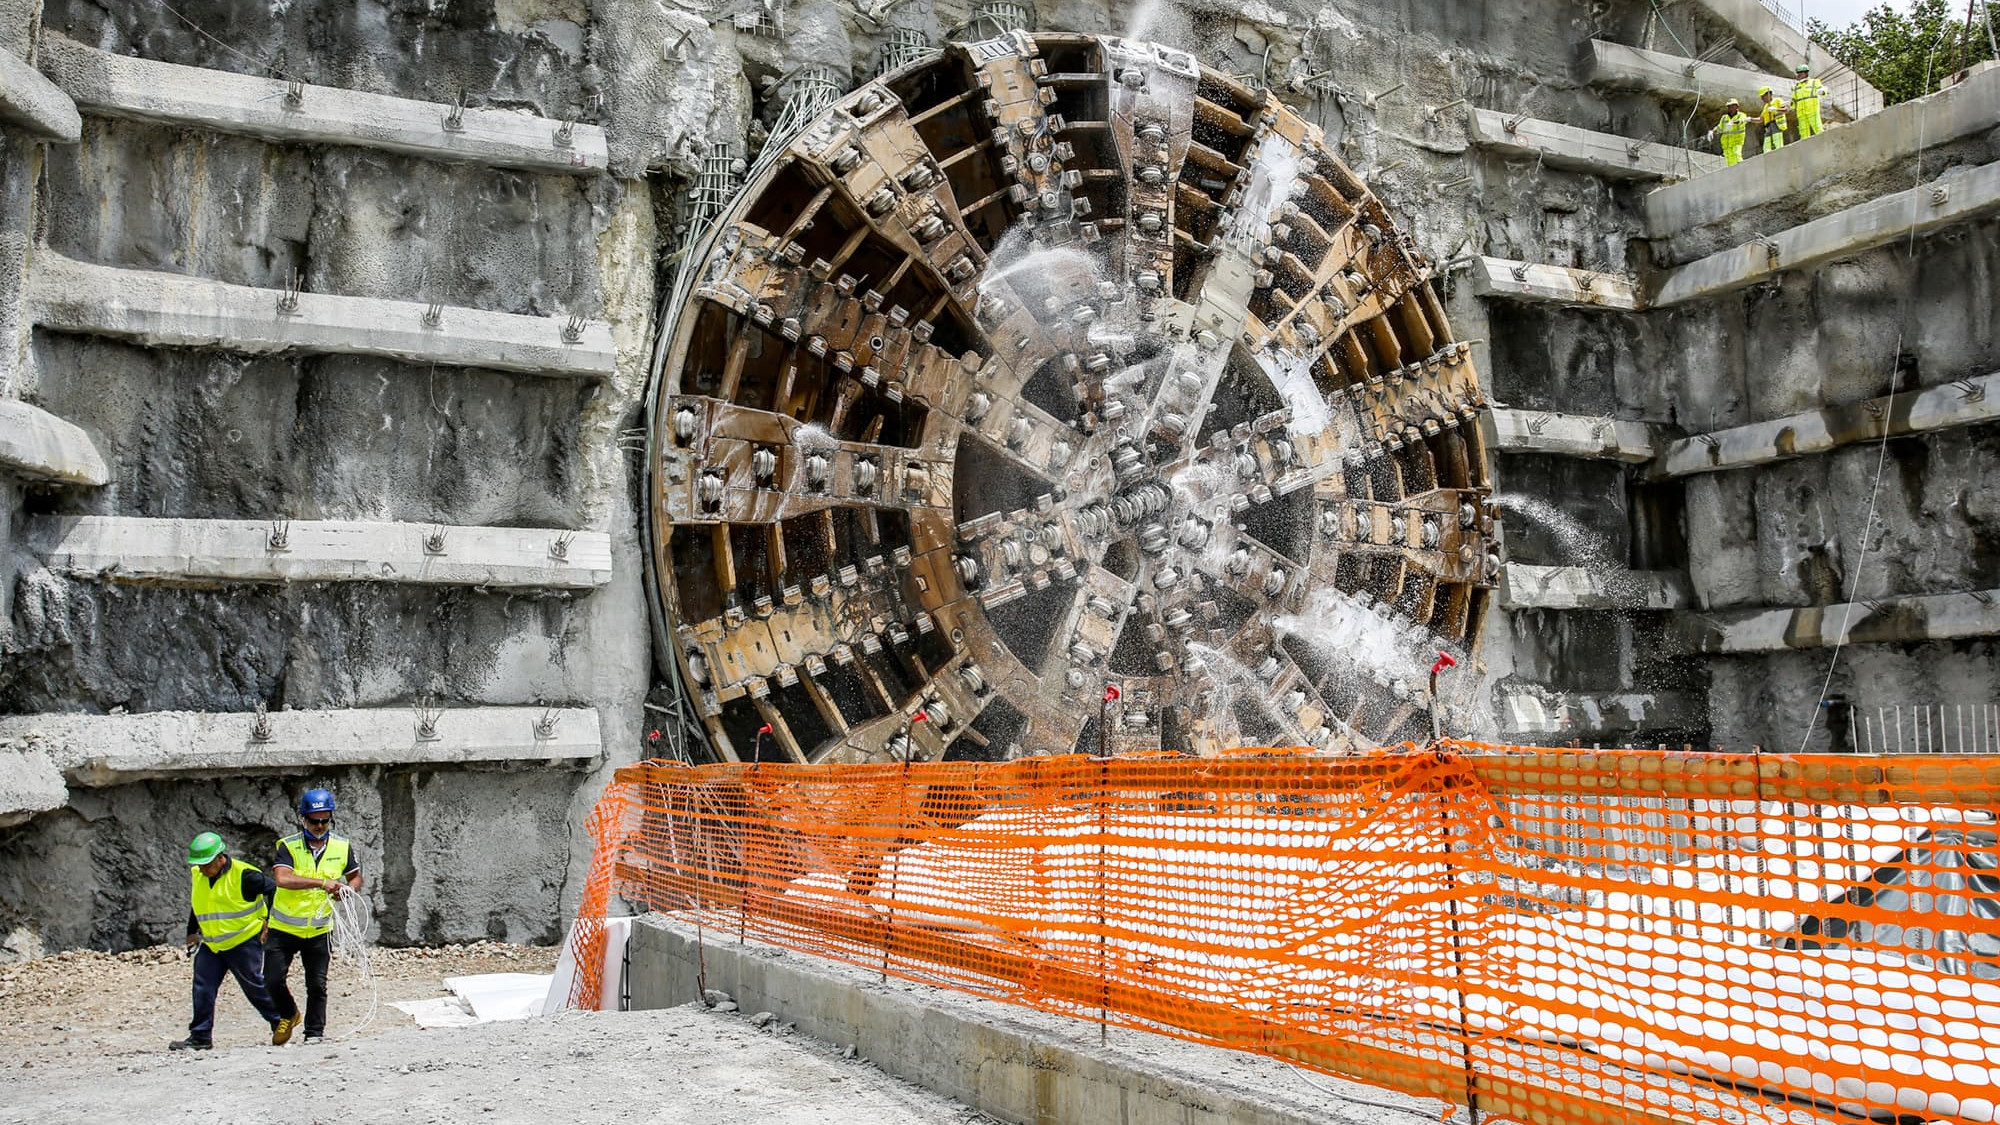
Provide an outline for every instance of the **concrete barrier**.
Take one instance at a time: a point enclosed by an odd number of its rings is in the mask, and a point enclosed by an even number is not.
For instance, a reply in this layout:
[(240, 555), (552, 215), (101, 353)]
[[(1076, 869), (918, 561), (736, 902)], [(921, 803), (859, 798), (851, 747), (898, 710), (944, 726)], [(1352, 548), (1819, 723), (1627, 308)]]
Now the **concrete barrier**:
[(36, 139), (66, 144), (76, 143), (81, 137), (81, 116), (71, 98), (34, 68), (10, 52), (0, 48), (0, 121), (20, 129)]
[(554, 529), (433, 525), (394, 522), (205, 520), (142, 517), (42, 516), (28, 520), (20, 544), (55, 571), (116, 581), (241, 582), (308, 582), (371, 581), (434, 585), (564, 589), (590, 589), (608, 584), (612, 575), (608, 534)]
[(898, 981), (884, 981), (856, 967), (794, 954), (709, 929), (705, 935), (678, 921), (649, 915), (634, 919), (627, 945), (626, 977), (633, 1009), (670, 1007), (700, 999), (701, 987), (727, 992), (744, 1013), (766, 1012), (829, 1044), (851, 1045), (860, 1056), (890, 1073), (1004, 1121), (1038, 1125), (1061, 1122), (1158, 1125), (1378, 1125), (1387, 1113), (1440, 1120), (1444, 1102), (1418, 1099), (1316, 1073), (1305, 1077), (1276, 1060), (1191, 1044), (1141, 1031), (1112, 1029), (1109, 1046), (1099, 1046), (1097, 1025)]
[(1658, 445), (1653, 426), (1647, 423), (1620, 419), (1502, 408), (1490, 411), (1493, 429), (1489, 444), (1500, 453), (1546, 454), (1638, 464), (1650, 461), (1657, 455)]
[(1537, 609), (1560, 610), (1606, 609), (1670, 610), (1687, 606), (1692, 600), (1686, 576), (1677, 572), (1587, 568), (1579, 566), (1542, 566), (1511, 562), (1502, 568), (1499, 586), (1499, 605), (1504, 609)]
[(2000, 127), (2000, 67), (1979, 74), (1940, 93), (1889, 107), (1880, 113), (1709, 175), (1654, 190), (1645, 199), (1646, 233), (1652, 239), (1666, 239), (1737, 213), (1795, 196), (1827, 178), (1887, 167), (1916, 155), (1921, 149)]
[(1473, 292), (1478, 296), (1553, 302), (1567, 305), (1627, 311), (1636, 311), (1642, 307), (1636, 287), (1630, 278), (1589, 270), (1481, 256), (1472, 265)]
[(582, 320), (572, 326), (554, 318), (506, 314), (456, 307), (430, 307), (423, 303), (253, 288), (178, 274), (103, 266), (38, 253), (28, 289), (35, 322), (59, 330), (132, 340), (149, 346), (214, 347), (247, 353), (308, 352), (380, 356), (415, 364), (431, 363), (558, 376), (608, 376), (615, 370), (615, 349), (608, 323)]
[(20, 475), (78, 485), (103, 486), (109, 478), (107, 466), (89, 436), (81, 428), (33, 405), (15, 400), (0, 401), (0, 468)]
[(598, 712), (591, 708), (473, 707), (444, 709), (422, 715), (414, 708), (289, 711), (258, 713), (155, 712), (120, 715), (47, 714), (0, 716), (0, 753), (43, 754), (73, 786), (98, 787), (173, 776), (309, 770), (346, 766), (485, 763), (594, 764), (603, 754)]
[(1476, 146), (1523, 158), (1539, 159), (1552, 166), (1624, 180), (1666, 179), (1679, 180), (1723, 169), (1723, 158), (1678, 147), (1634, 139), (1525, 116), (1515, 116), (1489, 109), (1473, 109), (1468, 116), (1468, 139)]
[(1656, 307), (1673, 305), (1741, 289), (1788, 270), (1803, 269), (1904, 238), (1976, 218), (2000, 208), (2000, 160), (1973, 168), (1955, 168), (1927, 184), (1886, 195), (1801, 225), (1756, 242), (1712, 255), (1666, 272), (1650, 305)]
[(304, 83), (297, 84), (229, 72), (129, 57), (95, 50), (56, 35), (45, 36), (39, 64), (85, 112), (253, 136), (281, 142), (337, 144), (388, 150), (446, 162), (482, 163), (556, 173), (586, 174), (604, 171), (609, 161), (606, 135), (598, 126), (562, 122), (509, 110), (468, 108)]

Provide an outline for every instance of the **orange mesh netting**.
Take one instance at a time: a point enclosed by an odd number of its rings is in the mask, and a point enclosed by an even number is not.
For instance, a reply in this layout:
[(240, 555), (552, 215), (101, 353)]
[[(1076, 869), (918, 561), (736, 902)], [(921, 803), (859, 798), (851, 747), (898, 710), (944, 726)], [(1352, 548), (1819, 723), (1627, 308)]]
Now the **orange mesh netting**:
[(994, 999), (1235, 1048), (1524, 1122), (1992, 1119), (2000, 1075), (2000, 889), (1993, 812), (2000, 758), (1735, 755), (1541, 750), (1447, 743), (1435, 749), (1335, 758), (1267, 751), (1214, 758), (1061, 756), (1004, 762), (850, 766), (644, 764), (620, 770), (590, 821), (598, 848), (576, 929), (579, 972), (572, 1003), (596, 997), (609, 897), (775, 944)]

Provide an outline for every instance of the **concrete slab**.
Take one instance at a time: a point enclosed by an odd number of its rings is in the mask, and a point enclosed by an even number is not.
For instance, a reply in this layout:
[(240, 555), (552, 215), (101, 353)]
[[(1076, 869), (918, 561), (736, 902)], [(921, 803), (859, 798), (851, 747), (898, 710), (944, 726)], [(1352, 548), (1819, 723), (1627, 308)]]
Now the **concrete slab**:
[(87, 113), (255, 136), (281, 142), (336, 144), (389, 150), (440, 161), (488, 164), (552, 173), (586, 174), (604, 171), (609, 163), (606, 135), (600, 126), (566, 123), (510, 110), (468, 108), (309, 84), (301, 84), (110, 54), (52, 34), (44, 37), (38, 65)]
[(492, 763), (596, 763), (603, 751), (598, 712), (592, 708), (475, 707), (435, 710), (432, 730), (420, 729), (420, 715), (412, 708), (222, 713), (160, 712), (123, 715), (42, 714), (0, 716), (0, 751), (44, 754), (74, 786), (97, 787), (179, 775), (303, 770), (337, 766)]
[(0, 400), (0, 470), (19, 475), (80, 485), (101, 486), (108, 481), (108, 468), (87, 433), (77, 426), (28, 403), (15, 400)]
[(1802, 192), (1829, 177), (1885, 167), (1914, 156), (1920, 149), (1995, 128), (2000, 121), (2000, 69), (1993, 69), (1933, 95), (1892, 106), (1853, 125), (1833, 130), (1719, 172), (1650, 192), (1644, 203), (1647, 236), (1656, 239), (1668, 238), (1744, 210), (1772, 203)]
[[(1672, 101), (1694, 103), (1702, 115), (1718, 115), (1730, 97), (1738, 98), (1747, 106), (1757, 103), (1757, 90), (1765, 85), (1788, 90), (1794, 78), (1790, 72), (1780, 75), (1714, 63), (1699, 62), (1686, 57), (1600, 40), (1590, 40), (1582, 46), (1578, 66), (1582, 79), (1602, 89), (1642, 91)], [(1827, 120), (1854, 121), (1857, 110), (1830, 96), (1824, 109)], [(1704, 121), (1699, 132), (1705, 133), (1710, 122)]]
[(1973, 219), (2000, 208), (2000, 160), (1973, 168), (1953, 168), (1929, 184), (1883, 196), (1779, 233), (1770, 238), (1709, 256), (1665, 272), (1650, 305), (1658, 308), (1718, 295), (1760, 282), (1788, 270), (1804, 269), (1896, 240)]
[(60, 771), (46, 752), (35, 749), (8, 748), (0, 745), (0, 828), (24, 822), (41, 812), (63, 807), (68, 802), (68, 791)]
[(1776, 652), (1841, 644), (1890, 643), (1909, 644), (2000, 635), (2000, 589), (1880, 599), (1812, 607), (1682, 613), (1678, 619), (1680, 633), (1694, 652), (1716, 654)]
[(888, 1072), (1006, 1122), (1117, 1122), (1129, 1125), (1370, 1125), (1407, 1116), (1441, 1119), (1444, 1102), (1420, 1099), (1315, 1073), (1304, 1077), (1277, 1060), (1191, 1044), (1141, 1031), (1112, 1028), (1103, 1047), (1095, 1023), (1036, 1012), (897, 980), (881, 981), (871, 971), (719, 935), (652, 914), (632, 920), (628, 976), (633, 1009), (668, 1008), (697, 998), (702, 986), (727, 993), (742, 1012), (772, 1012), (776, 1020), (826, 1042), (853, 1046), (858, 1055)]
[(1638, 464), (1651, 461), (1660, 451), (1653, 426), (1647, 423), (1611, 418), (1500, 408), (1490, 411), (1493, 429), (1489, 444), (1500, 453), (1546, 454)]
[(1677, 729), (1702, 730), (1710, 725), (1707, 701), (1695, 693), (1637, 691), (1592, 693), (1555, 691), (1534, 687), (1501, 687), (1495, 694), (1502, 737), (1553, 742), (1602, 739), (1615, 742), (1621, 735)]
[(611, 580), (610, 540), (607, 533), (553, 529), (430, 525), (396, 522), (201, 520), (141, 517), (41, 516), (26, 520), (19, 546), (41, 557), (50, 568), (73, 575), (123, 582), (188, 582), (197, 583), (370, 581), (436, 585), (590, 590)]
[(65, 331), (129, 339), (152, 346), (212, 347), (255, 353), (291, 351), (375, 355), (417, 364), (432, 363), (557, 376), (608, 376), (614, 372), (615, 351), (609, 324), (599, 321), (576, 322), (573, 341), (565, 337), (573, 327), (555, 318), (522, 316), (455, 307), (432, 309), (423, 303), (284, 291), (233, 285), (196, 277), (88, 264), (42, 252), (28, 281), (35, 322)]
[(1471, 273), (1474, 294), (1478, 296), (1556, 302), (1568, 305), (1634, 311), (1641, 307), (1636, 287), (1631, 279), (1601, 272), (1481, 256), (1473, 262)]
[(1856, 73), (1775, 13), (1760, 0), (1693, 0), (1694, 6), (1706, 12), (1734, 35), (1736, 50), (1789, 81), (1797, 62), (1807, 61), (1829, 89), (1830, 100), (1851, 119), (1878, 112), (1884, 107), (1882, 95)]
[(1475, 146), (1514, 156), (1541, 160), (1552, 166), (1626, 180), (1666, 179), (1679, 180), (1723, 169), (1723, 158), (1673, 146), (1637, 140), (1530, 117), (1509, 115), (1495, 110), (1473, 109), (1468, 116), (1468, 139)]
[(1670, 442), (1649, 472), (1654, 478), (1669, 478), (1751, 467), (1829, 451), (1844, 445), (1880, 439), (2000, 420), (2000, 371), (1944, 385), (1745, 425)]
[(1499, 603), (1502, 609), (1532, 609), (1555, 610), (1612, 609), (1668, 610), (1682, 608), (1692, 602), (1686, 575), (1677, 572), (1587, 568), (1578, 566), (1543, 566), (1510, 562), (1502, 568), (1499, 581)]
[(76, 105), (67, 94), (33, 67), (11, 52), (0, 48), (0, 120), (37, 139), (66, 144), (76, 143), (80, 138), (81, 118)]

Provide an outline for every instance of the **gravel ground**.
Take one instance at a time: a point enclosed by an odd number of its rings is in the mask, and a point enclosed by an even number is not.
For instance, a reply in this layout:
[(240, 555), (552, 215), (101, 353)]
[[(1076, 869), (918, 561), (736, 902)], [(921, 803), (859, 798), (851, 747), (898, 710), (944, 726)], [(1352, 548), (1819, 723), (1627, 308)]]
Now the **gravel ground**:
[[(80, 1052), (114, 1056), (163, 1051), (169, 1041), (186, 1036), (191, 1008), (191, 960), (178, 947), (160, 946), (118, 954), (76, 951), (0, 966), (0, 1072), (50, 1060), (68, 1060)], [(553, 969), (559, 948), (482, 943), (423, 949), (373, 949), (369, 958), (374, 983), (362, 981), (358, 965), (335, 958), (329, 974), (329, 1039), (416, 1028), (412, 1018), (389, 1006), (389, 1002), (447, 995), (441, 981), (448, 977), (497, 972), (547, 973)], [(218, 999), (215, 1041), (219, 1047), (268, 1044), (269, 1030), (232, 981), (225, 981)], [(295, 961), (290, 983), (295, 1000), (304, 1004), (303, 972)], [(374, 1018), (362, 1028), (373, 1004)], [(297, 1038), (287, 1049), (303, 1046)]]
[[(788, 1029), (698, 1007), (636, 1013), (567, 1013), (557, 1018), (423, 1031), (388, 1001), (444, 995), (443, 978), (480, 972), (550, 972), (557, 949), (481, 943), (456, 948), (371, 951), (374, 987), (360, 981), (354, 966), (334, 961), (328, 1044), (271, 1048), (267, 1030), (231, 983), (218, 1003), (217, 1049), (207, 1054), (169, 1054), (164, 1045), (186, 1033), (190, 963), (176, 948), (162, 947), (115, 955), (75, 952), (0, 966), (0, 1125), (139, 1120), (159, 1125), (295, 1120), (300, 1125), (361, 1121), (406, 1125), (441, 1123), (670, 1122), (674, 1125), (858, 1122), (880, 1125), (986, 1122), (969, 1109), (907, 1084)], [(356, 1033), (376, 991), (380, 995), (373, 1021)]]

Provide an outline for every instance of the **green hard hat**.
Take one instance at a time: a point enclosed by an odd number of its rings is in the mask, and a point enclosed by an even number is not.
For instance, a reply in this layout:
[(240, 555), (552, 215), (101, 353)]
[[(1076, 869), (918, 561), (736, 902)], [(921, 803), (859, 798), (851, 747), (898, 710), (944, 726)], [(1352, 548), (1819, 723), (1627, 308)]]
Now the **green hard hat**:
[(221, 837), (213, 832), (202, 832), (190, 842), (188, 852), (188, 861), (191, 866), (199, 866), (210, 862), (223, 852), (225, 846)]

